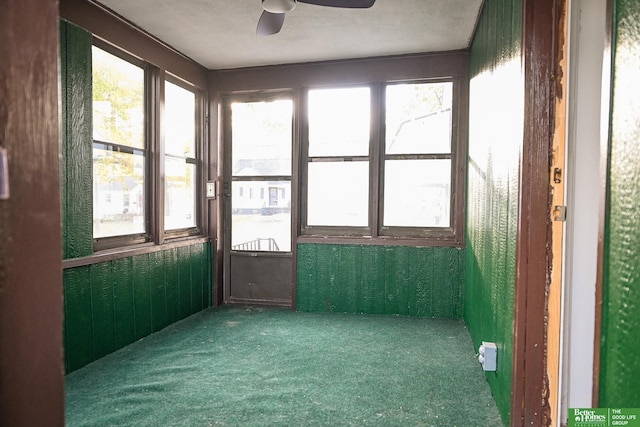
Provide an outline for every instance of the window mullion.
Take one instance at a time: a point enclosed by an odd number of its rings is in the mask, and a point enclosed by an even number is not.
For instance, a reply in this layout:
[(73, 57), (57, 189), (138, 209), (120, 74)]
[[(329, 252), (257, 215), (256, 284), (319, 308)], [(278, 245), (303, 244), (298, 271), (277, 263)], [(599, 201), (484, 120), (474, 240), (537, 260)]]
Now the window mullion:
[(308, 164), (309, 158), (308, 154), (309, 150), (309, 123), (308, 102), (309, 94), (308, 90), (304, 90), (300, 97), (299, 108), (301, 120), (299, 133), (300, 137), (300, 167), (298, 172), (299, 180), (299, 191), (298, 195), (299, 199), (298, 209), (299, 217), (298, 229), (296, 231), (298, 235), (303, 234), (303, 229), (308, 228), (307, 222), (308, 214)]
[(196, 156), (195, 160), (196, 168), (196, 179), (198, 186), (196, 192), (197, 196), (196, 214), (198, 215), (196, 219), (196, 226), (200, 229), (203, 234), (208, 235), (209, 231), (208, 214), (209, 204), (205, 196), (204, 188), (208, 179), (208, 157), (205, 153), (205, 147), (207, 147), (207, 137), (209, 129), (208, 118), (206, 106), (206, 95), (201, 91), (196, 91), (196, 98), (195, 118), (196, 122)]
[(369, 227), (371, 231), (371, 237), (378, 237), (381, 223), (381, 211), (380, 207), (384, 196), (382, 193), (383, 165), (383, 158), (381, 150), (384, 146), (383, 136), (384, 134), (384, 106), (383, 84), (377, 83), (371, 87), (371, 124), (370, 149), (369, 153), (370, 161), (369, 166), (370, 170), (369, 199)]
[(147, 123), (148, 129), (148, 143), (150, 154), (151, 184), (149, 185), (150, 193), (150, 228), (154, 243), (158, 245), (164, 243), (164, 189), (165, 181), (164, 154), (162, 122), (164, 114), (164, 71), (155, 67), (150, 66), (148, 86), (149, 96), (147, 97), (149, 114)]

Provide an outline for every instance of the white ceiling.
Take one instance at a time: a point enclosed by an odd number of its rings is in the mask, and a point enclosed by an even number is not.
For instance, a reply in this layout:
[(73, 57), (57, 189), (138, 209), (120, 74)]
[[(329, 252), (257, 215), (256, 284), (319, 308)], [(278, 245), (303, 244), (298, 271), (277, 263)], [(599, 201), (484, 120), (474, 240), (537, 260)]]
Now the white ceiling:
[(259, 37), (254, 34), (262, 10), (260, 0), (101, 0), (99, 2), (209, 69), (224, 69), (279, 64), (453, 50), (468, 47), (483, 0), (377, 0), (371, 9), (347, 9), (322, 7), (299, 3), (295, 9), (287, 14), (282, 31), (274, 36)]

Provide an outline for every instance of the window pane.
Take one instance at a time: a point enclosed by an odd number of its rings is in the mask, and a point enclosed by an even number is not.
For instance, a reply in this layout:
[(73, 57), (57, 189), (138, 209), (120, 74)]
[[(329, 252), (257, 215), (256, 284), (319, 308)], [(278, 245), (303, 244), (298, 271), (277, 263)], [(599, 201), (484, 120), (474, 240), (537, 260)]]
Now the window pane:
[(196, 138), (195, 131), (195, 93), (167, 81), (165, 83), (165, 112), (164, 119), (165, 141), (165, 154), (170, 154), (181, 156), (195, 158), (195, 142)]
[(94, 238), (144, 233), (145, 231), (144, 157), (140, 155), (116, 152), (94, 147), (93, 152), (93, 234)]
[(369, 170), (368, 162), (360, 161), (353, 162), (313, 162), (308, 164), (308, 192), (307, 225), (326, 226), (368, 226)]
[[(233, 181), (232, 186), (232, 250), (287, 252), (291, 252), (291, 181)], [(265, 195), (264, 199), (260, 197), (261, 193)]]
[(309, 157), (330, 156), (368, 156), (369, 152), (370, 118), (370, 88), (349, 88), (310, 90), (308, 97)]
[(165, 159), (165, 222), (164, 226), (165, 230), (171, 230), (189, 228), (196, 226), (196, 187), (196, 166), (187, 162), (183, 159), (171, 158), (169, 157)]
[(138, 148), (144, 148), (144, 73), (143, 69), (103, 50), (93, 46), (92, 51), (93, 93), (93, 139), (98, 141), (107, 142)]
[(266, 176), (275, 175), (286, 176), (291, 174), (291, 152), (293, 104), (291, 100), (279, 100), (268, 102), (262, 102), (232, 103), (232, 174), (236, 176)]
[(451, 153), (451, 126), (452, 82), (443, 83), (413, 84), (400, 84), (386, 86), (386, 154), (414, 154)]
[(451, 160), (389, 160), (385, 162), (384, 207), (384, 226), (427, 227), (450, 227), (451, 172)]

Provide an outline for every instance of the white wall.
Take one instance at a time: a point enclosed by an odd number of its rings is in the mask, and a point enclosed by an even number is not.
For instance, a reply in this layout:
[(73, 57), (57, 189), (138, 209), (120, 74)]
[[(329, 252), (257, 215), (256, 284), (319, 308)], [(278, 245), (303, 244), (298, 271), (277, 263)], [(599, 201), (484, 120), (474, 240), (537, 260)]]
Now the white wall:
[(565, 274), (564, 353), (561, 420), (566, 421), (568, 408), (592, 406), (592, 388), (595, 311), (595, 295), (597, 264), (597, 238), (600, 196), (600, 178), (599, 174), (600, 154), (600, 127), (602, 68), (605, 34), (606, 0), (571, 0), (569, 71), (569, 116), (567, 170), (567, 204), (568, 208), (566, 242)]

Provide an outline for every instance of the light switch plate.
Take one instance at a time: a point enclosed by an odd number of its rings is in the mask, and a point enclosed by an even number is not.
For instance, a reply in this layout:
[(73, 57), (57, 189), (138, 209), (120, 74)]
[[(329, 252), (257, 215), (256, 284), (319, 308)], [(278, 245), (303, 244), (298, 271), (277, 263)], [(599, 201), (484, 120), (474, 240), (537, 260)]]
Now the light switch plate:
[(210, 199), (215, 199), (216, 195), (216, 187), (215, 182), (207, 182), (206, 185), (206, 197)]

